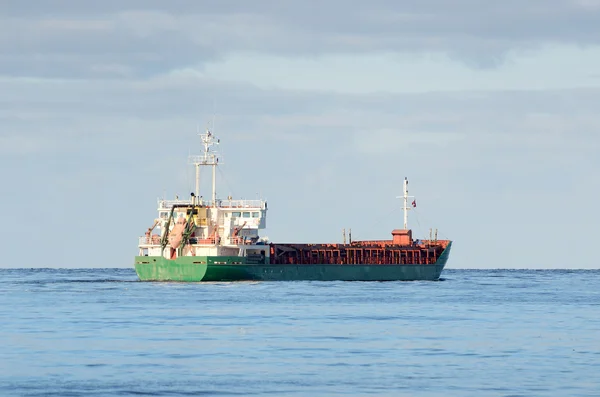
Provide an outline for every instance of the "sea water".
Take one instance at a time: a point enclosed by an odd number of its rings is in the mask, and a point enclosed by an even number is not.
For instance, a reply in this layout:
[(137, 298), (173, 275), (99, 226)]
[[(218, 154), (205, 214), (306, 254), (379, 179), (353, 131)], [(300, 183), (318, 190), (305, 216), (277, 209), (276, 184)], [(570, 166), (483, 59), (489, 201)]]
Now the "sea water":
[(68, 270), (0, 269), (0, 396), (233, 396), (341, 396), (600, 396), (600, 271), (522, 270), (446, 270), (439, 282), (247, 282), (225, 283), (140, 283), (132, 269), (87, 269)]

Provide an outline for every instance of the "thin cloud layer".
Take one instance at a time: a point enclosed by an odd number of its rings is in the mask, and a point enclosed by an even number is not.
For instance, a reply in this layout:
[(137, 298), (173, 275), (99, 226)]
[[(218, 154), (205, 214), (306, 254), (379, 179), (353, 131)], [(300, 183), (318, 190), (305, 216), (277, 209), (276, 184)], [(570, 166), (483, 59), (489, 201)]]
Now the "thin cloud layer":
[(254, 52), (260, 54), (300, 57), (339, 53), (398, 52), (442, 52), (475, 67), (489, 67), (502, 63), (505, 53), (510, 50), (530, 50), (546, 44), (597, 45), (600, 39), (600, 9), (594, 1), (539, 0), (485, 3), (467, 0), (449, 2), (436, 0), (401, 2), (384, 0), (350, 4), (340, 0), (332, 0), (324, 2), (222, 1), (191, 2), (187, 1), (111, 1), (94, 3), (75, 1), (41, 2), (34, 7), (19, 1), (2, 2), (0, 14), (0, 74), (71, 77), (76, 76), (116, 77), (155, 75), (170, 69), (202, 64), (236, 52)]
[[(600, 88), (545, 91), (462, 92), (408, 94), (347, 94), (260, 89), (248, 84), (221, 83), (189, 76), (163, 76), (154, 79), (97, 81), (30, 80), (24, 79), (0, 81), (0, 118), (4, 126), (4, 136), (45, 136), (51, 131), (59, 139), (84, 133), (101, 135), (106, 142), (115, 137), (158, 136), (168, 122), (189, 123), (185, 129), (194, 129), (197, 123), (205, 124), (216, 117), (219, 128), (242, 139), (246, 131), (252, 131), (252, 137), (270, 137), (274, 139), (293, 139), (293, 135), (327, 139), (328, 135), (349, 143), (353, 134), (367, 133), (382, 137), (407, 136), (406, 142), (425, 144), (432, 141), (452, 143), (465, 137), (495, 146), (518, 146), (545, 147), (552, 142), (563, 145), (579, 145), (593, 139), (600, 125), (595, 106), (600, 100)], [(145, 129), (135, 126), (135, 122), (160, 125), (160, 128)], [(114, 123), (134, 123), (130, 132)], [(4, 146), (3, 152), (9, 151), (10, 146)], [(37, 132), (32, 126), (41, 126)]]

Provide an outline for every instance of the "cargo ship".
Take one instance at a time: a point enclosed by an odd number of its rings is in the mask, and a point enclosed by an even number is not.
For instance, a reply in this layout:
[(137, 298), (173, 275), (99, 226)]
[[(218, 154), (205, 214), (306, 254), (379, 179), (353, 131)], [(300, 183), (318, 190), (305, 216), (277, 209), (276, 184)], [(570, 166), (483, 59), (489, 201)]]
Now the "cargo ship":
[[(218, 199), (216, 189), (216, 172), (220, 158), (216, 148), (221, 142), (209, 129), (200, 135), (203, 153), (189, 158), (189, 163), (195, 167), (195, 191), (186, 199), (158, 199), (158, 216), (139, 240), (139, 254), (135, 258), (135, 269), (140, 281), (170, 281), (189, 282), (254, 280), (271, 281), (317, 280), (324, 281), (393, 281), (438, 280), (449, 257), (452, 241), (439, 239), (430, 231), (429, 239), (415, 240), (407, 224), (409, 210), (417, 205), (414, 199), (409, 206), (408, 179), (403, 180), (403, 194), (404, 228), (391, 231), (391, 239), (382, 240), (352, 241), (351, 230), (347, 239), (344, 231), (342, 243), (273, 243), (258, 234), (267, 226), (267, 201), (259, 199), (255, 200), (234, 199), (230, 196), (225, 199)], [(201, 167), (212, 167), (212, 195), (206, 199), (200, 192)]]

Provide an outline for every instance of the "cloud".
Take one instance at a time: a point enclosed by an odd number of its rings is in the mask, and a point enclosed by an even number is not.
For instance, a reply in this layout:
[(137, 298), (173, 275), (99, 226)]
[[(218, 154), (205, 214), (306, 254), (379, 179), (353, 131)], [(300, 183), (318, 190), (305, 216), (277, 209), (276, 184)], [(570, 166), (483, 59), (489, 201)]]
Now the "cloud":
[(600, 38), (600, 23), (592, 1), (536, 0), (525, 2), (515, 1), (487, 4), (465, 0), (447, 2), (438, 0), (399, 2), (388, 0), (349, 4), (345, 1), (335, 0), (320, 3), (253, 1), (251, 5), (244, 1), (163, 2), (149, 1), (104, 2), (93, 4), (73, 1), (45, 1), (34, 7), (27, 7), (16, 1), (3, 2), (0, 26), (0, 74), (27, 76), (33, 75), (54, 77), (106, 75), (110, 64), (114, 75), (123, 75), (122, 70), (142, 76), (159, 74), (165, 70), (193, 66), (198, 67), (231, 54), (250, 51), (258, 54), (298, 57), (312, 57), (335, 54), (388, 52), (395, 53), (444, 53), (473, 67), (494, 67), (504, 62), (505, 54), (514, 49), (535, 49), (547, 44), (580, 45), (598, 45)]
[(430, 147), (445, 146), (450, 143), (462, 140), (466, 138), (464, 134), (448, 132), (423, 132), (407, 131), (400, 129), (388, 129), (365, 132), (358, 132), (354, 134), (354, 139), (356, 150), (369, 154), (381, 155), (388, 153), (396, 153), (400, 155), (414, 148), (415, 144)]
[(105, 142), (130, 137), (129, 143), (143, 137), (154, 141), (178, 128), (182, 137), (199, 125), (204, 126), (216, 116), (218, 129), (237, 138), (281, 140), (305, 144), (335, 144), (344, 150), (391, 151), (398, 149), (398, 145), (439, 145), (459, 144), (463, 141), (476, 142), (481, 147), (522, 147), (532, 150), (553, 147), (594, 149), (594, 137), (600, 126), (594, 105), (600, 98), (600, 89), (578, 89), (546, 91), (470, 92), (395, 94), (345, 94), (262, 89), (248, 84), (217, 82), (192, 74), (174, 73), (148, 79), (122, 80), (38, 80), (34, 79), (0, 80), (0, 119), (3, 124), (3, 136), (18, 136), (26, 133), (34, 136), (52, 136), (64, 144), (84, 135), (86, 140)]
[(37, 137), (30, 137), (19, 134), (15, 135), (8, 135), (5, 131), (0, 137), (0, 153), (5, 154), (11, 154), (22, 155), (38, 153), (45, 151), (52, 147), (52, 142), (41, 140)]

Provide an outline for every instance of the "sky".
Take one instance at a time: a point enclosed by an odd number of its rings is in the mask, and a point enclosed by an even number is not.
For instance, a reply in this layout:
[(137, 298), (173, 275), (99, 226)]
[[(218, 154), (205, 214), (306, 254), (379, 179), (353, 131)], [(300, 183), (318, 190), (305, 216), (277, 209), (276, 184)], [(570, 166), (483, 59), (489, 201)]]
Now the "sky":
[(600, 172), (600, 0), (541, 0), (489, 2), (470, 0), (372, 0), (368, 2), (257, 0), (180, 1), (132, 0), (85, 2), (74, 0), (29, 2), (0, 0), (0, 194), (4, 209), (0, 267), (132, 267), (139, 237), (154, 222), (158, 197), (187, 196), (193, 189), (193, 170), (187, 163), (188, 155), (200, 153), (198, 131), (210, 125), (221, 140), (222, 165), (218, 173), (218, 195), (269, 201), (268, 228), (262, 233), (274, 242), (342, 242), (342, 229), (352, 229), (353, 240), (391, 238), (391, 230), (402, 227), (401, 195), (404, 176), (409, 178), (410, 194), (416, 196), (417, 208), (408, 215), (415, 238), (427, 238), (430, 228), (438, 229), (438, 237), (455, 241), (447, 268), (600, 268), (593, 242), (598, 235)]

